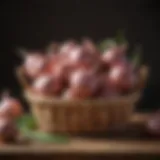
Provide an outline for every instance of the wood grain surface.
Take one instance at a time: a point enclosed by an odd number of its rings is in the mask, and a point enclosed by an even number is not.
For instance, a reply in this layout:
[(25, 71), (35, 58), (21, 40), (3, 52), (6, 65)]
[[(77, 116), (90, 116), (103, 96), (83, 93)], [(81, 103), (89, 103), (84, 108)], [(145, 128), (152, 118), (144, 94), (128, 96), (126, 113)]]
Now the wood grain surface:
[[(150, 158), (155, 156), (160, 158), (160, 139), (157, 139), (146, 137), (140, 134), (140, 135), (135, 132), (137, 131), (133, 129), (135, 125), (137, 129), (137, 125), (141, 126), (142, 127), (145, 123), (149, 116), (148, 114), (136, 114), (132, 117), (131, 122), (131, 129), (118, 133), (119, 137), (115, 135), (111, 136), (98, 138), (88, 137), (80, 136), (82, 137), (73, 137), (69, 143), (65, 144), (42, 144), (33, 142), (29, 144), (9, 145), (1, 145), (0, 148), (0, 156), (3, 157), (12, 155), (12, 159), (14, 157), (20, 157), (22, 158), (24, 154), (26, 158), (27, 157), (32, 155), (32, 157), (36, 156), (43, 157), (48, 159), (52, 159), (54, 157), (59, 157), (59, 158), (56, 159), (61, 159), (60, 157), (66, 158), (64, 155), (65, 155), (71, 158), (68, 159), (74, 159), (76, 158), (74, 157), (86, 159), (83, 157), (92, 157), (92, 159), (94, 159), (93, 157), (97, 157), (97, 158), (101, 156), (105, 158), (106, 157), (116, 157), (120, 160), (120, 157), (125, 157), (129, 156), (130, 158), (129, 159), (136, 157), (138, 160), (137, 156), (142, 158), (142, 157), (146, 157), (144, 159)], [(127, 137), (122, 133), (127, 131), (126, 135), (131, 133), (128, 132), (130, 132), (134, 133), (133, 134), (133, 135)]]
[(0, 147), (0, 153), (6, 154), (11, 153), (17, 154), (28, 153), (40, 154), (57, 153), (73, 153), (96, 154), (94, 153), (101, 154), (121, 154), (125, 153), (130, 154), (145, 154), (143, 153), (152, 154), (160, 154), (160, 141), (145, 141), (141, 142), (137, 140), (131, 141), (126, 141), (102, 140), (97, 141), (95, 140), (90, 140), (78, 138), (74, 138), (69, 144), (65, 144), (53, 145), (55, 144), (49, 145), (50, 144), (45, 145), (35, 144), (29, 145), (13, 146), (5, 145)]

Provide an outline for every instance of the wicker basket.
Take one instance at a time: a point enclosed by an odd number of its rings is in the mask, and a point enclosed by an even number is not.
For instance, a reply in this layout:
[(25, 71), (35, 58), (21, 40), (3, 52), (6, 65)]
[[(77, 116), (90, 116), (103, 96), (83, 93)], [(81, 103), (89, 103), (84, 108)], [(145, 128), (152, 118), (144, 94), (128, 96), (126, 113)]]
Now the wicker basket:
[(29, 85), (23, 73), (23, 69), (19, 68), (17, 71), (17, 75), (20, 81), (24, 88), (25, 97), (29, 103), (31, 108), (32, 113), (35, 118), (40, 129), (46, 132), (55, 133), (55, 132), (66, 133), (102, 132), (107, 131), (108, 127), (117, 125), (126, 124), (134, 110), (135, 103), (137, 102), (141, 95), (141, 90), (143, 89), (148, 73), (148, 69), (145, 67), (141, 67), (139, 74), (139, 82), (137, 83), (137, 87), (134, 92), (129, 95), (105, 100), (65, 100), (39, 96), (31, 92)]

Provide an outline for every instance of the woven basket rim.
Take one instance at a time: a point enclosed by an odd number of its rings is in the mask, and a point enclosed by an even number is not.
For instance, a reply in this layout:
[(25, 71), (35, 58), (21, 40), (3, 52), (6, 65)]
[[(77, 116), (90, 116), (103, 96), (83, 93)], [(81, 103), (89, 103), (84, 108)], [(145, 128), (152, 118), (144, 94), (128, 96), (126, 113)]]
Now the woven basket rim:
[(29, 101), (32, 102), (36, 103), (51, 104), (81, 104), (81, 103), (86, 104), (90, 103), (95, 104), (102, 104), (115, 103), (119, 103), (127, 101), (130, 101), (132, 103), (136, 102), (140, 97), (141, 95), (141, 91), (137, 91), (124, 96), (124, 95), (122, 96), (106, 98), (92, 99), (73, 99), (71, 100), (67, 99), (63, 99), (59, 97), (54, 97), (44, 96), (38, 95), (33, 92), (30, 90), (25, 90), (24, 93), (25, 98)]

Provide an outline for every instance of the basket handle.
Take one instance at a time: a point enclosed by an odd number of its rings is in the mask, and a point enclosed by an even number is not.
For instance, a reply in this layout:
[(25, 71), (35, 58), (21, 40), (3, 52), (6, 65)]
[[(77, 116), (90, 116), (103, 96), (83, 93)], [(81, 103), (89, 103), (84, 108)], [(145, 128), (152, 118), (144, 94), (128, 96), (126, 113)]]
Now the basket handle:
[(29, 82), (26, 77), (24, 73), (24, 68), (22, 67), (18, 67), (16, 70), (16, 74), (19, 81), (23, 87), (25, 89), (29, 89), (29, 86), (30, 88)]

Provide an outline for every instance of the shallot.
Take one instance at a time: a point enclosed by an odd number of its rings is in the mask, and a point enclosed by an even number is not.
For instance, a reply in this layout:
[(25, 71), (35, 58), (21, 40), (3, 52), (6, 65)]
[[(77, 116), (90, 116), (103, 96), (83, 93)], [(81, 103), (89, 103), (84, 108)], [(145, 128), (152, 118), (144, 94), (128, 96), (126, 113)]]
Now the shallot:
[(92, 71), (88, 70), (84, 70), (80, 69), (82, 70), (78, 70), (73, 73), (70, 78), (70, 86), (73, 92), (73, 94), (78, 96), (82, 98), (82, 97), (84, 98), (88, 98), (92, 96), (96, 91), (98, 87), (98, 82), (96, 76)]
[(40, 76), (36, 79), (35, 80), (33, 83), (32, 87), (33, 91), (37, 93), (37, 94), (50, 96), (51, 95), (56, 95), (60, 93), (63, 87), (62, 82), (61, 84), (61, 79), (57, 76), (58, 77), (48, 74), (44, 74)]
[(22, 105), (21, 104), (19, 100), (10, 96), (8, 92), (4, 92), (2, 96), (2, 98), (0, 102), (0, 116), (5, 117), (11, 117), (16, 118), (22, 115), (23, 111)]
[(115, 64), (110, 70), (108, 74), (108, 77), (110, 85), (111, 85), (115, 86), (118, 90), (123, 92), (131, 90), (134, 86), (136, 82), (136, 76), (134, 72), (132, 71), (131, 67), (123, 63), (118, 63), (120, 64)]
[(30, 53), (23, 51), (21, 52), (23, 52), (23, 56), (24, 60), (23, 65), (26, 75), (30, 77), (30, 78), (34, 78), (37, 77), (42, 70), (45, 65), (46, 61), (46, 60), (45, 56), (41, 54), (38, 52), (32, 52), (34, 53), (30, 52), (32, 53), (28, 52)]

